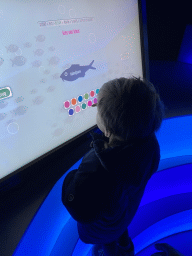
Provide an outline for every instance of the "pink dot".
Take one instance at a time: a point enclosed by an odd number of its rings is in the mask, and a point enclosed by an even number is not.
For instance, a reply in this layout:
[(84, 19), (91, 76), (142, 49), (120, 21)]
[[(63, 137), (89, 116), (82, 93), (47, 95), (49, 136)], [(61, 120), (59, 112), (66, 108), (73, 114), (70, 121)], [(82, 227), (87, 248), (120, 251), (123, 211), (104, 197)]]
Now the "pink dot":
[(65, 109), (66, 108), (69, 108), (70, 104), (69, 100), (68, 102), (67, 100), (64, 104)]
[(91, 97), (94, 97), (95, 93), (94, 91), (91, 91), (90, 94)]
[(77, 114), (79, 111), (80, 113), (81, 108), (80, 110), (80, 106), (76, 106), (75, 110)]
[(92, 101), (88, 101), (88, 105), (89, 107), (92, 106)]

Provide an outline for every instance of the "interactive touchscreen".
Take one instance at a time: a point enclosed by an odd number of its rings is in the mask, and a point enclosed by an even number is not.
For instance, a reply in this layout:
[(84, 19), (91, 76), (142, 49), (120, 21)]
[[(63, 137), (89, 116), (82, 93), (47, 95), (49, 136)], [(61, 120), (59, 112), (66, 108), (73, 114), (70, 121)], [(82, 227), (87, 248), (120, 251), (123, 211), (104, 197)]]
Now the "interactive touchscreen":
[(140, 37), (138, 0), (99, 0), (95, 1), (77, 0), (1, 0), (0, 7), (0, 22), (1, 26), (0, 49), (0, 178), (2, 178), (73, 138), (96, 125), (96, 118), (97, 108), (90, 107), (97, 101), (97, 96), (103, 83), (118, 77), (143, 76)]

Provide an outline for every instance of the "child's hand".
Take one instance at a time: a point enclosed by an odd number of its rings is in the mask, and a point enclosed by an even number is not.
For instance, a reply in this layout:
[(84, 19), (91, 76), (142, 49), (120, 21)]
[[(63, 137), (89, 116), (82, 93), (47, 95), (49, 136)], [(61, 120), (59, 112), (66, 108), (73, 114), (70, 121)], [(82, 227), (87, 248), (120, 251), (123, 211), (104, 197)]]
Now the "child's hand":
[(152, 256), (185, 256), (179, 252), (171, 246), (169, 244), (165, 243), (157, 243), (156, 245), (155, 243), (155, 248), (160, 251), (160, 250), (164, 252), (158, 252), (151, 255)]

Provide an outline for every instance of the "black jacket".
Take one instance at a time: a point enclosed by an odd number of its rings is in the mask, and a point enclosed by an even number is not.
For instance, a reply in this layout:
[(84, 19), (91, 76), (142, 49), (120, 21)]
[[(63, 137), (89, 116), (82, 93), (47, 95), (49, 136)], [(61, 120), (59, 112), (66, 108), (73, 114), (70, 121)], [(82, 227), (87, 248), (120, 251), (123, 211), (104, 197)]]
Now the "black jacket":
[(123, 229), (129, 225), (133, 218), (138, 208), (148, 181), (157, 170), (160, 160), (160, 146), (154, 133), (147, 138), (140, 140), (124, 143), (111, 148), (105, 149), (104, 144), (108, 139), (103, 135), (91, 132), (91, 135), (93, 140), (91, 144), (92, 149), (85, 155), (78, 169), (73, 170), (65, 177), (62, 188), (62, 202), (70, 214), (78, 223), (79, 235), (82, 235), (82, 240), (88, 243), (98, 243), (88, 239), (90, 237), (102, 236), (102, 232), (109, 237), (109, 233), (123, 233)]

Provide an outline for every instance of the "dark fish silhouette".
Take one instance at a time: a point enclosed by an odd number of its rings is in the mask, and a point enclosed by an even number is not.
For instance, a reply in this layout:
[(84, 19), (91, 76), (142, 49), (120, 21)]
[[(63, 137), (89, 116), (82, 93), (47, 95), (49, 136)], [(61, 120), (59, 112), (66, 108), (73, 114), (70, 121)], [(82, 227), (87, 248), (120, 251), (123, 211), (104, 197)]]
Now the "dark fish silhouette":
[(85, 76), (85, 72), (90, 69), (97, 69), (94, 67), (92, 67), (92, 65), (94, 61), (94, 60), (89, 64), (91, 65), (85, 66), (80, 66), (79, 64), (75, 64), (71, 65), (71, 67), (67, 69), (62, 73), (60, 77), (63, 81), (65, 80), (69, 81), (73, 81), (81, 77), (84, 77)]

